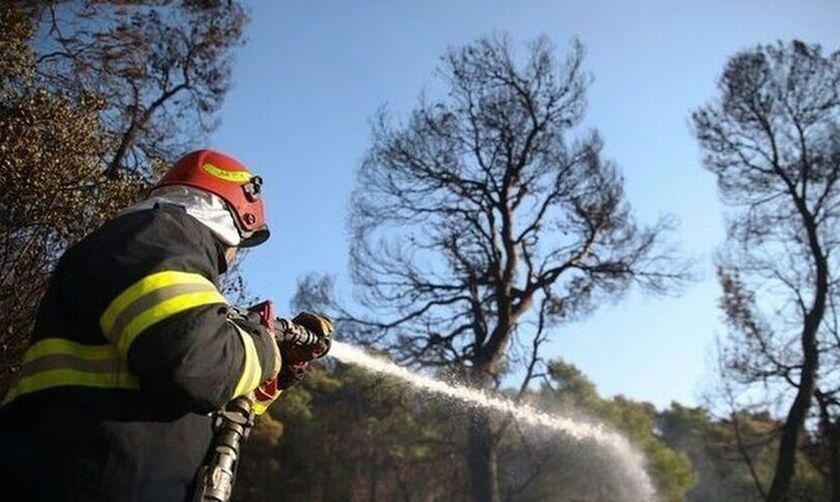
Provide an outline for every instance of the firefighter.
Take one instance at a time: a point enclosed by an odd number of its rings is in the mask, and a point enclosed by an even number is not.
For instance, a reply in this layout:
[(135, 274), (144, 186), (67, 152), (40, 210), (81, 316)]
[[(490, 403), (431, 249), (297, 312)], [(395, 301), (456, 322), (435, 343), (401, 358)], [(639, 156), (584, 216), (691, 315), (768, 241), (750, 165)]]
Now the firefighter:
[[(196, 487), (196, 473), (207, 455), (212, 436), (212, 413), (237, 396), (261, 396), (254, 409), (261, 414), (282, 390), (299, 380), (316, 354), (314, 347), (283, 348), (254, 318), (229, 305), (218, 289), (219, 278), (232, 262), (238, 249), (259, 245), (269, 237), (261, 194), (262, 179), (231, 157), (208, 149), (188, 154), (171, 167), (146, 200), (127, 209), (67, 250), (58, 262), (38, 311), (31, 345), (25, 353), (18, 380), (5, 397), (0, 408), (0, 474), (5, 500), (130, 501), (188, 501)], [(292, 320), (320, 337), (328, 337), (333, 327), (327, 318), (303, 312)]]

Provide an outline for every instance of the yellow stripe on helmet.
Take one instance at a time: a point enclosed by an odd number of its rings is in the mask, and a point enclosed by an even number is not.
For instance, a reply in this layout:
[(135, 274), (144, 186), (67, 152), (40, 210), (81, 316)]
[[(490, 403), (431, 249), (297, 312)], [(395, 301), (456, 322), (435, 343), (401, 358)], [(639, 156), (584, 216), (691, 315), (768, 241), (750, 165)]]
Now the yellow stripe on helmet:
[(205, 163), (202, 167), (204, 171), (213, 176), (224, 181), (240, 184), (244, 184), (250, 181), (253, 175), (247, 171), (230, 171), (221, 169), (210, 163)]

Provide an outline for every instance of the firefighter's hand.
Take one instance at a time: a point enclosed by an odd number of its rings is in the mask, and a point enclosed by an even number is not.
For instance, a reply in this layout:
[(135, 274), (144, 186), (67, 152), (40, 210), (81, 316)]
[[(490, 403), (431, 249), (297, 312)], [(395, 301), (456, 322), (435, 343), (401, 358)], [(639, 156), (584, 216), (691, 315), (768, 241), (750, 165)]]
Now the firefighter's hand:
[(278, 380), (278, 384), (281, 389), (286, 389), (303, 379), (311, 361), (326, 354), (330, 346), (330, 337), (334, 328), (331, 320), (325, 316), (308, 312), (301, 312), (292, 321), (292, 326), (288, 329), (289, 335), (285, 337), (278, 337), (280, 350), (282, 358), (282, 365)]
[(305, 311), (299, 313), (292, 321), (293, 323), (304, 327), (318, 337), (321, 343), (328, 343), (333, 332), (334, 328), (332, 321), (324, 315)]

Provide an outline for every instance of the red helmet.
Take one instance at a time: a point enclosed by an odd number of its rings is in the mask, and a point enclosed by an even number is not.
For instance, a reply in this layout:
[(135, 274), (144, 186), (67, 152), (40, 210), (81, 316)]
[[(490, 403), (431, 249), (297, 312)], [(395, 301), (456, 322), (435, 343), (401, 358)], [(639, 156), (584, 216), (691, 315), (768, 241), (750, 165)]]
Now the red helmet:
[(251, 247), (263, 243), (269, 236), (261, 194), (262, 177), (252, 175), (246, 167), (233, 158), (212, 150), (204, 149), (187, 154), (176, 162), (162, 178), (154, 188), (175, 185), (188, 185), (215, 194), (226, 202), (242, 237), (241, 247)]

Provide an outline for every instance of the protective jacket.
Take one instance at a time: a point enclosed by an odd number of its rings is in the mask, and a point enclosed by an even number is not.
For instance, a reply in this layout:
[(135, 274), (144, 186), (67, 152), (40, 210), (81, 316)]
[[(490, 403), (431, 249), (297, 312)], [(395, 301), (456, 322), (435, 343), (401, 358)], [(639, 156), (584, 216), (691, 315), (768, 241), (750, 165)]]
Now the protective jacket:
[(217, 287), (219, 275), (225, 271), (224, 249), (209, 229), (177, 206), (160, 204), (151, 208), (127, 213), (112, 220), (68, 250), (60, 260), (39, 307), (32, 344), (25, 354), (18, 380), (0, 406), (0, 478), (8, 493), (17, 493), (15, 500), (110, 501), (177, 501), (190, 499), (197, 471), (207, 453), (212, 436), (211, 412), (236, 396), (246, 394), (272, 376), (278, 362), (273, 340), (263, 332), (241, 329), (229, 319), (229, 307)]

